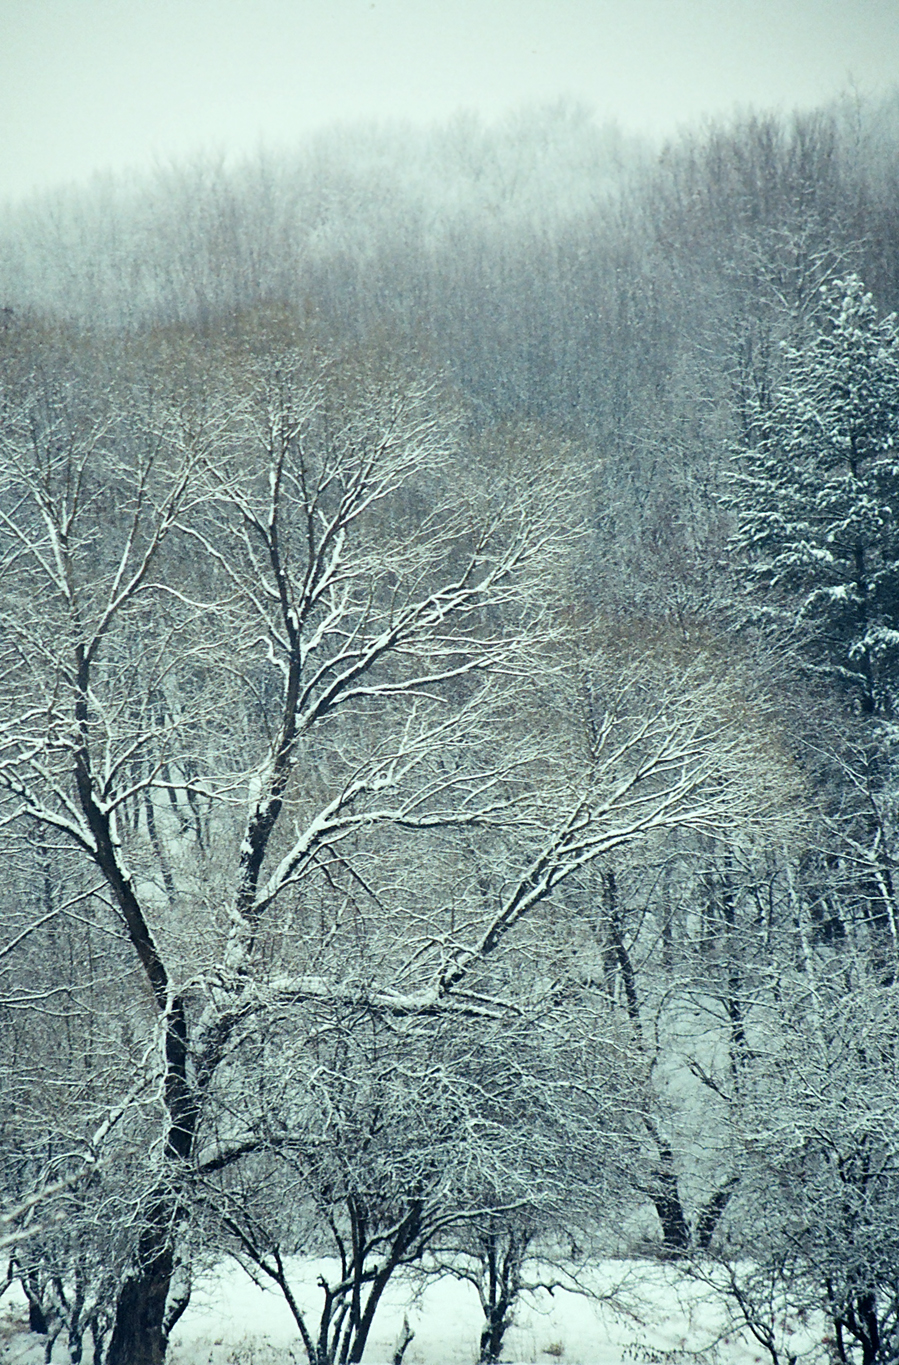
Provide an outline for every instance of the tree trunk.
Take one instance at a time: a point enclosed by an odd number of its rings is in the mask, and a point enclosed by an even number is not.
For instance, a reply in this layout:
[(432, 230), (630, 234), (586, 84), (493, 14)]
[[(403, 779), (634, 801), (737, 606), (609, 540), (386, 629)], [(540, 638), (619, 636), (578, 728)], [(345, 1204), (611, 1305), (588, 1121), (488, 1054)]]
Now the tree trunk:
[(41, 1292), (37, 1274), (32, 1270), (21, 1276), (20, 1283), (25, 1293), (28, 1302), (29, 1318), (29, 1330), (35, 1334), (46, 1335), (49, 1330), (49, 1323), (43, 1305)]
[(28, 1306), (29, 1310), (29, 1331), (36, 1334), (46, 1335), (48, 1331), (48, 1323), (46, 1317), (40, 1304), (29, 1298)]
[(737, 1177), (732, 1177), (718, 1190), (700, 1211), (696, 1223), (694, 1238), (696, 1249), (703, 1251), (708, 1250), (716, 1228), (731, 1196), (738, 1183)]
[(115, 1322), (105, 1365), (163, 1365), (166, 1351), (165, 1310), (174, 1267), (174, 1252), (171, 1229), (171, 1216), (174, 1210), (169, 1199), (158, 1203), (139, 1241), (136, 1268), (122, 1286), (116, 1307)]
[[(146, 1220), (139, 1236), (134, 1269), (120, 1289), (106, 1365), (163, 1365), (170, 1330), (179, 1315), (166, 1316), (167, 1301), (175, 1267), (175, 1231), (179, 1216), (179, 1200), (172, 1184), (166, 1183), (159, 1186), (150, 1201)], [(183, 999), (172, 1000), (166, 1021), (165, 1042), (166, 1069), (163, 1092), (170, 1122), (163, 1151), (174, 1177), (181, 1174), (190, 1155), (199, 1117), (198, 1098), (187, 1082), (187, 1028)], [(216, 1061), (211, 1055), (203, 1060), (211, 1076)]]
[(679, 1185), (673, 1166), (673, 1154), (667, 1144), (660, 1143), (661, 1164), (653, 1173), (656, 1183), (651, 1194), (663, 1232), (663, 1245), (667, 1254), (676, 1256), (685, 1254), (690, 1248), (690, 1232), (679, 1195)]
[(479, 1365), (494, 1365), (499, 1359), (507, 1326), (506, 1311), (508, 1305), (501, 1301), (490, 1307), (485, 1324), (480, 1336)]

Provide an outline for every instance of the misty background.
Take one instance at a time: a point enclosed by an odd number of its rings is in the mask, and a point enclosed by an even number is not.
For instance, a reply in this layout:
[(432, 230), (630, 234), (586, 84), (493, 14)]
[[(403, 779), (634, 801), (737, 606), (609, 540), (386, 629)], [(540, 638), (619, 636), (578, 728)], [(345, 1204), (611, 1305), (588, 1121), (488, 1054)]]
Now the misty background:
[(806, 110), (850, 88), (868, 96), (885, 93), (899, 69), (899, 23), (891, 0), (630, 0), (357, 0), (52, 0), (0, 0), (0, 201), (112, 171), (143, 169), (200, 155), (244, 156), (257, 150), (282, 151), (335, 122), (444, 121), (462, 109), (491, 121), (515, 108), (567, 99), (586, 105), (600, 122), (617, 121), (626, 132), (658, 139), (701, 117), (749, 109)]

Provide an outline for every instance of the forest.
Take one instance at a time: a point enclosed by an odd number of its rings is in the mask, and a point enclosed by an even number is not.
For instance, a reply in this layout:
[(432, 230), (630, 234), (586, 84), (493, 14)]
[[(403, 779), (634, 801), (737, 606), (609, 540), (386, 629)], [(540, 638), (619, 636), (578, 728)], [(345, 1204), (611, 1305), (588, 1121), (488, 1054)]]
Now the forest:
[[(808, 114), (750, 113), (696, 127), (653, 149), (565, 103), (496, 121), (333, 129), (286, 156), (159, 167), (152, 175), (104, 179), (8, 207), (0, 216), (0, 1233), (4, 1285), (25, 1293), (31, 1332), (78, 1365), (160, 1365), (198, 1277), (231, 1258), (285, 1297), (307, 1365), (357, 1365), (388, 1286), (452, 1274), (477, 1288), (481, 1365), (497, 1362), (523, 1294), (613, 1258), (678, 1264), (710, 1287), (770, 1365), (887, 1365), (899, 1356), (899, 422), (899, 101), (847, 98)], [(329, 1257), (312, 1315), (294, 1277), (297, 1255)], [(818, 1324), (799, 1356), (784, 1322)]]

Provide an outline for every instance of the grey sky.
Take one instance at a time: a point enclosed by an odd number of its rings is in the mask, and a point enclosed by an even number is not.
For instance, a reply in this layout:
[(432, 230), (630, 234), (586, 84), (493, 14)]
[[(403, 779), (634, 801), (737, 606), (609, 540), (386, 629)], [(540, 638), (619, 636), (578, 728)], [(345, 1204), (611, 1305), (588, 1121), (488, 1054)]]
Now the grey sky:
[(701, 115), (744, 106), (808, 107), (854, 84), (865, 94), (882, 91), (899, 81), (899, 0), (0, 0), (0, 199), (91, 175), (94, 171), (146, 165), (205, 151), (238, 152), (293, 144), (312, 129), (334, 121), (402, 117), (426, 122), (465, 107), (492, 117), (507, 109), (570, 95), (634, 131), (664, 132)]

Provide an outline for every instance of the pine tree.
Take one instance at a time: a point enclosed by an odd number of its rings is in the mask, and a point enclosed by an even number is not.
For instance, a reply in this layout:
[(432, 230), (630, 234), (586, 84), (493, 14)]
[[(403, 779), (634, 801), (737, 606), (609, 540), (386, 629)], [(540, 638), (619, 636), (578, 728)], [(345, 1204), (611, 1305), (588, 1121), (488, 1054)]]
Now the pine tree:
[(862, 714), (892, 716), (899, 701), (899, 330), (895, 314), (879, 320), (872, 298), (856, 275), (824, 289), (817, 329), (805, 348), (785, 351), (785, 380), (769, 411), (757, 413), (757, 442), (739, 455), (733, 500), (739, 521), (735, 545), (745, 564), (746, 585), (760, 615), (798, 630), (810, 665), (840, 682)]

